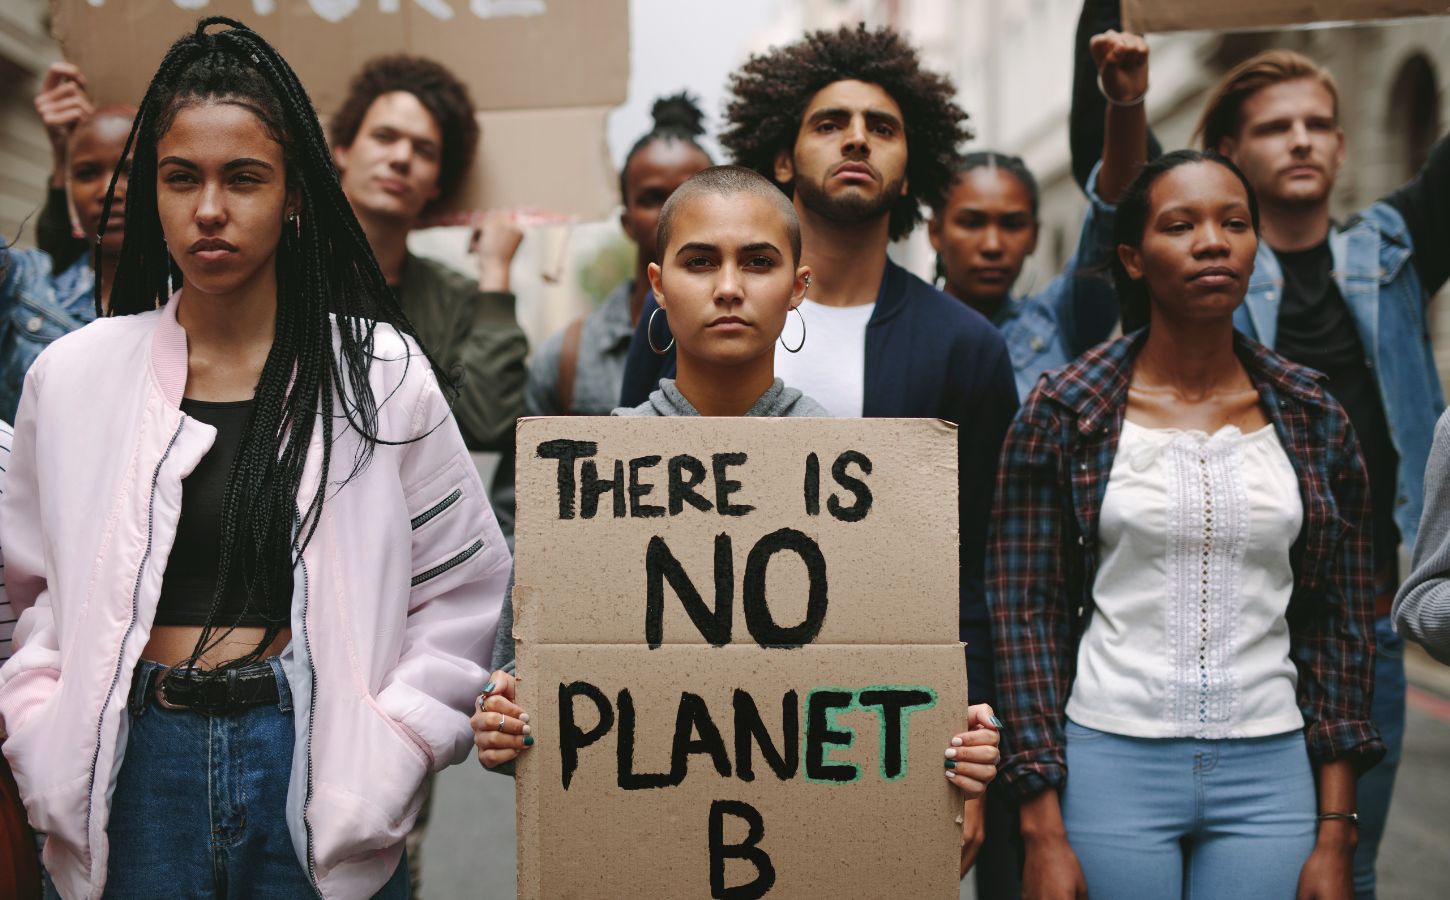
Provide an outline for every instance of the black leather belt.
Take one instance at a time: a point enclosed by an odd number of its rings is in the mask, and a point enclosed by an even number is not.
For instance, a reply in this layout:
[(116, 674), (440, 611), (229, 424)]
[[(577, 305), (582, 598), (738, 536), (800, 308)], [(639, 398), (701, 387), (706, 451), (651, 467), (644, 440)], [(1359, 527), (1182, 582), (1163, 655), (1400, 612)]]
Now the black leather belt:
[(187, 710), (207, 715), (226, 715), (260, 705), (277, 703), (279, 698), (277, 681), (272, 666), (264, 661), (241, 667), (207, 671), (192, 669), (157, 668), (150, 671), (144, 693), (164, 709)]

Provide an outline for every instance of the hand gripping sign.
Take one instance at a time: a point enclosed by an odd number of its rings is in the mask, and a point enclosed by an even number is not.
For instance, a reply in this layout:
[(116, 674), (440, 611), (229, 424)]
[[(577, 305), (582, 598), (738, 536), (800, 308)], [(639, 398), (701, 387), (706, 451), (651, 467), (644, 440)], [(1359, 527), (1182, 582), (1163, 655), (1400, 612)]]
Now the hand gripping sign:
[(524, 420), (518, 430), (518, 514), (515, 602), (520, 701), (530, 712), (537, 743), (518, 766), (519, 897), (524, 898), (956, 897), (961, 797), (942, 776), (942, 748), (967, 722), (966, 679), (958, 622), (958, 527), (955, 428), (929, 420), (548, 418)]
[(599, 219), (618, 201), (604, 132), (609, 110), (625, 100), (629, 68), (628, 0), (146, 0), (51, 0), (54, 32), (68, 60), (79, 65), (98, 104), (137, 104), (170, 43), (194, 28), (199, 17), (222, 14), (241, 21), (271, 41), (292, 65), (324, 120), (342, 104), (350, 81), (365, 62), (379, 55), (405, 53), (426, 56), (450, 68), (469, 88), (482, 130), (477, 158), (455, 204), (458, 208), (535, 207)]

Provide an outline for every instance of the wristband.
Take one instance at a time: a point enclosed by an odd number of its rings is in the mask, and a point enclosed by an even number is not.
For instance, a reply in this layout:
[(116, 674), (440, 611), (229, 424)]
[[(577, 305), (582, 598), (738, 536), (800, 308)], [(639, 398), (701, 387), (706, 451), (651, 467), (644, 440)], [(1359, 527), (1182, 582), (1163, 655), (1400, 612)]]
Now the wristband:
[(1120, 107), (1134, 107), (1143, 104), (1148, 91), (1146, 90), (1137, 97), (1129, 101), (1120, 101), (1110, 96), (1105, 88), (1101, 71), (1099, 71), (1097, 77), (1097, 85), (1101, 94), (1110, 105)]
[(1356, 812), (1326, 812), (1317, 815), (1317, 819), (1322, 822), (1328, 820), (1345, 820), (1358, 827), (1358, 816)]

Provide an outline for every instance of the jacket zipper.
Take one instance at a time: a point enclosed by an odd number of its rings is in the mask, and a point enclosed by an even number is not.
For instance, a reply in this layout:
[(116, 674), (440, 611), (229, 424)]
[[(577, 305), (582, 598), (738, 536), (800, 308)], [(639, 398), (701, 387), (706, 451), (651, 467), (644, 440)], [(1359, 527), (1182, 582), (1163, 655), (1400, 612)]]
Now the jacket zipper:
[(434, 505), (410, 520), (411, 529), (416, 530), (449, 508), (461, 498), (462, 491), (456, 487), (453, 492)]
[(315, 873), (315, 855), (313, 830), (309, 818), (309, 808), (313, 793), (313, 759), (312, 748), (317, 696), (317, 678), (307, 626), (307, 618), (309, 602), (309, 590), (306, 560), (299, 555), (303, 584), (303, 604), (300, 618), (304, 645), (310, 674), (310, 702), (308, 712), (306, 758), (306, 787), (302, 812), (302, 820), (306, 836), (307, 872), (309, 883), (318, 897), (323, 897)]
[(139, 594), (142, 578), (152, 551), (154, 524), (154, 504), (160, 472), (181, 432), (185, 419), (179, 423), (153, 473), (148, 507), (146, 544), (138, 569), (133, 592), (130, 620), (122, 639), (111, 682), (98, 719), (96, 741), (90, 771), (85, 822), (86, 841), (90, 843), (90, 832), (94, 803), (94, 791), (104, 726), (104, 718), (121, 676), (126, 645), (135, 627), (139, 609)]
[(463, 551), (442, 563), (415, 576), (411, 580), (411, 586), (415, 587), (424, 582), (440, 575), (468, 560), (483, 548), (483, 542), (480, 538)]

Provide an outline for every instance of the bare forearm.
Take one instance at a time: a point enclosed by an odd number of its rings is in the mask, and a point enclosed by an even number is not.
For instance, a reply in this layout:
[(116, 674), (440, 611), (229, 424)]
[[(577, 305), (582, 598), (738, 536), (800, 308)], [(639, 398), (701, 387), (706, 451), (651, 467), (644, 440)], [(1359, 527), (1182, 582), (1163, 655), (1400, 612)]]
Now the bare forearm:
[(1106, 114), (1106, 127), (1103, 150), (1102, 166), (1099, 172), (1097, 187), (1099, 196), (1108, 203), (1115, 204), (1146, 161), (1147, 153), (1148, 130), (1145, 103), (1128, 107), (1109, 105)]
[[(1342, 759), (1320, 764), (1316, 774), (1319, 814), (1353, 813), (1356, 809), (1356, 776), (1351, 763), (1347, 760)], [(1357, 828), (1354, 821), (1342, 818), (1322, 818), (1319, 822), (1317, 841), (1319, 845), (1345, 849), (1351, 854), (1357, 843)]]
[(1149, 48), (1142, 36), (1110, 30), (1092, 38), (1090, 48), (1099, 68), (1098, 86), (1107, 101), (1102, 159), (1097, 188), (1099, 196), (1108, 203), (1116, 203), (1146, 161), (1148, 150), (1148, 132), (1145, 103), (1148, 87), (1148, 66)]
[(1020, 809), (1021, 831), (1024, 841), (1030, 843), (1066, 839), (1065, 824), (1062, 816), (1059, 796), (1056, 790), (1049, 789), (1022, 801)]

